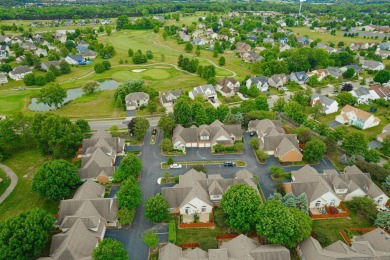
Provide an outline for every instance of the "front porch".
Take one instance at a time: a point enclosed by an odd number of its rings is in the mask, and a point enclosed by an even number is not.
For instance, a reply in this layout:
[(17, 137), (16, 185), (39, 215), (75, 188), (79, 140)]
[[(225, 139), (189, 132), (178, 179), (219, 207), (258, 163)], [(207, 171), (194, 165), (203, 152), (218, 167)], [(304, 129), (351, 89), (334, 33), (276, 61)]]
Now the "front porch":
[(196, 215), (184, 214), (182, 215), (182, 219), (181, 223), (187, 224), (192, 223), (206, 223), (210, 222), (210, 213), (201, 213), (203, 214)]

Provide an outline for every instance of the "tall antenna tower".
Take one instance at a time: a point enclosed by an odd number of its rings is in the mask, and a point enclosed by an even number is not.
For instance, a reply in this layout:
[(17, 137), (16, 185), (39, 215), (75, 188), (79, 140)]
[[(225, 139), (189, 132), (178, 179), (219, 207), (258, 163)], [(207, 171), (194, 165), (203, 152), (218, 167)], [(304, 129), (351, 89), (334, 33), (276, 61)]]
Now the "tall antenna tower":
[(300, 0), (299, 14), (298, 15), (297, 19), (295, 23), (296, 27), (298, 24), (298, 18), (301, 14), (302, 7), (302, 3), (306, 1), (307, 0)]

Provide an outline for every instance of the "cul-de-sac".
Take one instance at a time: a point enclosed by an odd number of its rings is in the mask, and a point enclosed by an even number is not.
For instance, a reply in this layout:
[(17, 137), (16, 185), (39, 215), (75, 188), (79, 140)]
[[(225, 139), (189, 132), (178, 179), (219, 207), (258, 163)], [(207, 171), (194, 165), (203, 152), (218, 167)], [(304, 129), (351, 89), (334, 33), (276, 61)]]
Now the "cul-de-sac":
[(350, 260), (390, 260), (390, 3), (386, 0), (179, 0), (0, 0), (0, 260)]

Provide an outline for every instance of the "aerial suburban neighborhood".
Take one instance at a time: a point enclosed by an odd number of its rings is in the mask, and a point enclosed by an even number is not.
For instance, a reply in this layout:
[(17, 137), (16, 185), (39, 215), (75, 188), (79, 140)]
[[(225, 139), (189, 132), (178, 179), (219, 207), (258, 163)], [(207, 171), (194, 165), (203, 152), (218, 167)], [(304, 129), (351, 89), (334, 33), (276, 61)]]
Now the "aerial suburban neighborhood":
[(0, 259), (117, 260), (282, 260), (390, 259), (390, 3), (384, 0), (178, 1), (7, 0), (0, 2)]

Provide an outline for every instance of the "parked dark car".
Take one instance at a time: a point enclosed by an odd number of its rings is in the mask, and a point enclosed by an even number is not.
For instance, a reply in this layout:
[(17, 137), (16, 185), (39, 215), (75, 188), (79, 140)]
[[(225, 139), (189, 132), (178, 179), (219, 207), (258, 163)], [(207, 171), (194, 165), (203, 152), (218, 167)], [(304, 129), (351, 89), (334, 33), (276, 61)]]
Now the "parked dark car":
[(225, 161), (224, 164), (225, 167), (232, 167), (236, 166), (236, 163), (231, 161)]

